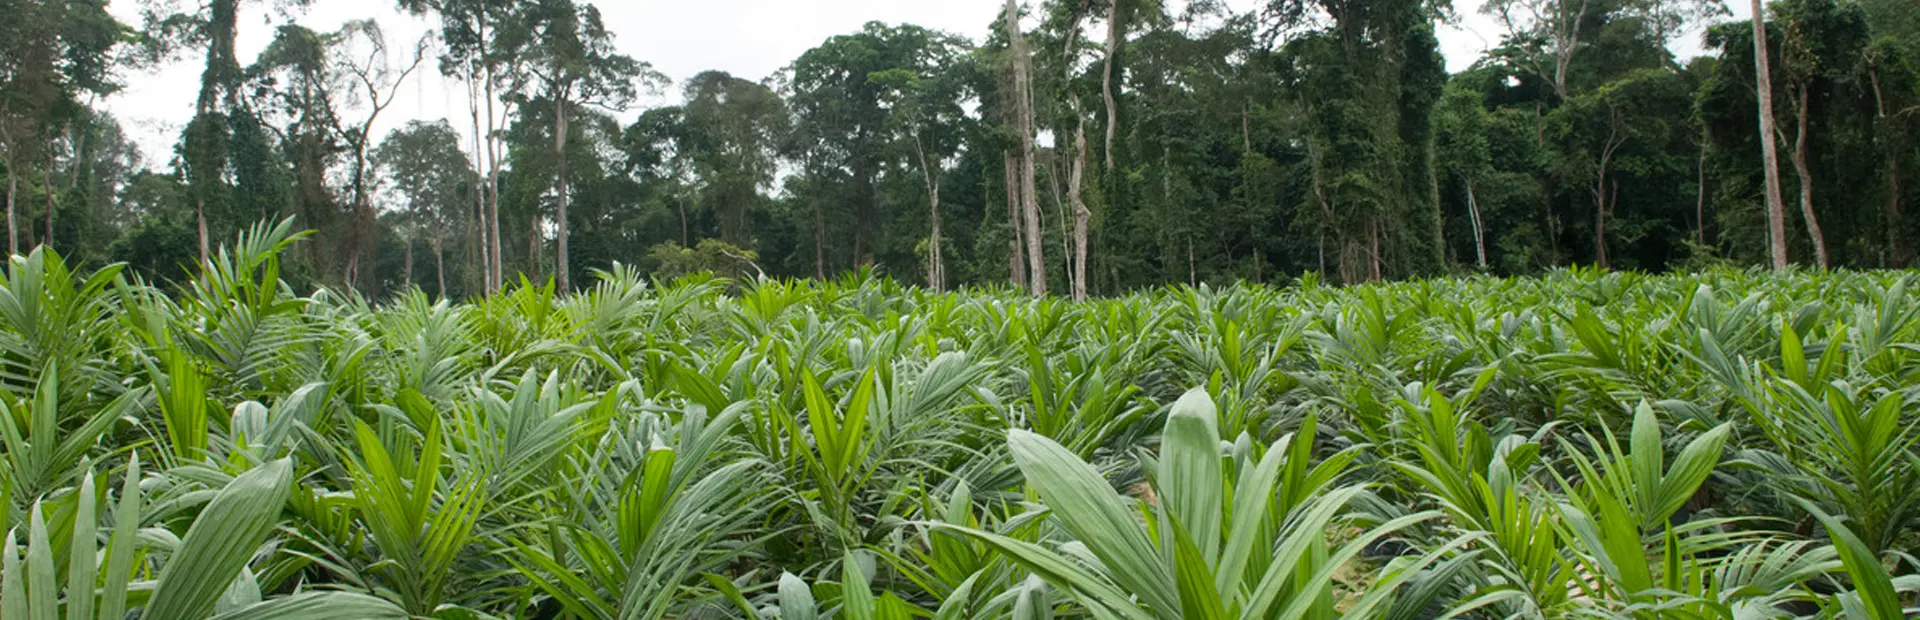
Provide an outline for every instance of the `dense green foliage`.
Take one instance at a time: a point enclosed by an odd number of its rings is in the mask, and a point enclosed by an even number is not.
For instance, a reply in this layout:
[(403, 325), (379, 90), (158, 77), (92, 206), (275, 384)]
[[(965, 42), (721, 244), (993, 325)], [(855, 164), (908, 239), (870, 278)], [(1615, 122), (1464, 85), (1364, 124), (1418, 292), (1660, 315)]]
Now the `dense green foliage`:
[(1422, 618), (1455, 611), (1474, 617), (1756, 618), (1779, 614), (1887, 620), (1913, 604), (1920, 546), (1920, 307), (1904, 274), (1711, 271), (1693, 278), (1565, 269), (1537, 279), (1464, 278), (1346, 287), (1178, 287), (1078, 303), (991, 288), (939, 293), (858, 276), (817, 283), (693, 276), (656, 284), (618, 266), (572, 297), (529, 284), (461, 306), (409, 292), (379, 307), (325, 288), (306, 294), (280, 280), (282, 260), (297, 248), (286, 226), (253, 230), (172, 291), (157, 290), (115, 267), (87, 274), (46, 250), (13, 259), (0, 282), (0, 511), (6, 531), (0, 613), (7, 618), (290, 618), (628, 618), (771, 617)]
[[(1479, 273), (1527, 276), (1577, 264), (1655, 272), (1764, 263), (1769, 251), (1751, 31), (1717, 0), (1490, 0), (1456, 7), (1443, 0), (1038, 0), (1015, 4), (1022, 44), (1016, 48), (1001, 12), (982, 12), (983, 39), (882, 22), (824, 40), (769, 77), (706, 71), (670, 85), (643, 60), (623, 55), (597, 8), (577, 0), (403, 0), (396, 5), (439, 26), (420, 46), (390, 40), (370, 21), (322, 32), (299, 25), (301, 1), (275, 3), (289, 17), (257, 59), (236, 56), (241, 0), (218, 0), (150, 14), (138, 30), (114, 22), (98, 0), (0, 1), (0, 155), (19, 252), (44, 243), (87, 265), (118, 261), (155, 282), (185, 279), (210, 246), (254, 223), (292, 217), (316, 236), (288, 259), (287, 278), (385, 297), (419, 284), (436, 298), (473, 299), (518, 281), (556, 280), (562, 293), (580, 290), (617, 261), (653, 275), (684, 272), (655, 249), (722, 243), (758, 274), (822, 279), (863, 268), (937, 289), (1009, 281), (1039, 290), (1113, 295), (1167, 283), (1284, 282), (1310, 272), (1340, 282)], [(1920, 14), (1911, 0), (1777, 0), (1766, 10), (1789, 257), (1799, 264), (1860, 268), (1913, 267), (1920, 243)], [(129, 73), (193, 54), (206, 62), (199, 101), (170, 161), (141, 161), (113, 119), (90, 107)], [(382, 108), (422, 73), (436, 69), (467, 89), (453, 117), (398, 124)], [(1470, 9), (1497, 25), (1491, 51), (1449, 76), (1435, 30)], [(669, 105), (629, 109), (645, 93), (667, 94)], [(1683, 61), (1670, 50), (1702, 47), (1708, 54)]]

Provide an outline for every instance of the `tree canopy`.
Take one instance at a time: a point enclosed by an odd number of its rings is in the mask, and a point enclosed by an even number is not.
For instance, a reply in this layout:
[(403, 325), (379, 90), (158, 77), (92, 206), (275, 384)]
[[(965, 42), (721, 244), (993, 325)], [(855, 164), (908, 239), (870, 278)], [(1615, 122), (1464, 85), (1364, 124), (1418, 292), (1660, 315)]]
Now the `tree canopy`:
[[(703, 71), (673, 86), (645, 61), (623, 53), (597, 9), (582, 1), (405, 0), (398, 7), (441, 23), (426, 41), (392, 41), (371, 21), (323, 32), (301, 25), (297, 2), (258, 58), (240, 59), (233, 48), (239, 0), (222, 0), (135, 26), (117, 23), (97, 0), (8, 4), (0, 36), (0, 157), (15, 250), (47, 243), (82, 259), (122, 260), (153, 279), (177, 278), (210, 244), (258, 221), (291, 218), (320, 237), (291, 256), (290, 281), (384, 296), (414, 285), (454, 298), (496, 290), (509, 280), (554, 278), (563, 292), (618, 263), (678, 274), (694, 248), (773, 276), (823, 277), (866, 268), (938, 288), (1011, 282), (1034, 289), (1101, 295), (1169, 282), (1283, 281), (1312, 272), (1340, 283), (1461, 273), (1528, 274), (1577, 264), (1654, 271), (1767, 262), (1771, 245), (1761, 146), (1776, 145), (1786, 220), (1781, 242), (1793, 263), (1858, 268), (1913, 267), (1920, 162), (1920, 10), (1906, 0), (1777, 0), (1765, 11), (1776, 136), (1759, 135), (1754, 30), (1713, 0), (1497, 0), (1477, 7), (1499, 27), (1497, 47), (1450, 74), (1435, 32), (1458, 8), (1429, 0), (1273, 0), (1249, 7), (1207, 1), (1027, 0), (981, 16), (984, 38), (879, 21), (824, 40), (769, 77)], [(127, 74), (196, 52), (205, 56), (200, 100), (171, 161), (141, 161), (100, 103)], [(465, 116), (409, 122), (385, 136), (368, 135), (383, 106), (425, 60), (464, 86)], [(1682, 60), (1670, 50), (1700, 32), (1708, 55)]]

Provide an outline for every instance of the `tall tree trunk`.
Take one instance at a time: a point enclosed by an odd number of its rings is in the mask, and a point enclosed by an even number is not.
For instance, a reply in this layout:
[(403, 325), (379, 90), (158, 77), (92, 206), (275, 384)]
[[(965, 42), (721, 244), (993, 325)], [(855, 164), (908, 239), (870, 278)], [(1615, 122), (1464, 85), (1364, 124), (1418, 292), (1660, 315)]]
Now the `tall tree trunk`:
[[(379, 295), (380, 282), (377, 276), (376, 252), (379, 239), (377, 218), (371, 194), (375, 191), (374, 183), (367, 179), (371, 174), (369, 152), (374, 128), (381, 114), (394, 100), (407, 77), (424, 59), (424, 54), (416, 54), (413, 64), (408, 66), (387, 86), (379, 86), (380, 79), (370, 75), (376, 71), (370, 61), (365, 73), (358, 74), (366, 90), (368, 114), (358, 127), (357, 137), (350, 140), (353, 151), (352, 185), (357, 210), (354, 234), (356, 261), (367, 269), (366, 279), (372, 295)], [(408, 252), (413, 240), (408, 238)], [(411, 273), (406, 279), (411, 282)]]
[[(210, 266), (210, 254), (208, 225), (205, 208), (205, 197), (197, 197), (196, 204), (197, 229), (199, 242), (200, 266), (205, 267)], [(12, 212), (9, 211), (9, 228), (12, 229)]]
[(42, 239), (42, 246), (53, 247), (55, 214), (57, 210), (57, 202), (54, 189), (54, 181), (52, 177), (55, 159), (51, 148), (48, 148), (48, 156), (47, 167), (43, 172), (43, 181), (46, 210), (44, 225), (44, 235)]
[(558, 294), (565, 295), (571, 291), (570, 282), (568, 209), (570, 200), (569, 191), (567, 142), (568, 126), (566, 103), (564, 97), (556, 100), (555, 137), (555, 147), (557, 160), (556, 185), (557, 196), (556, 215), (556, 277)]
[[(471, 222), (472, 226), (470, 239), (470, 243), (465, 244), (466, 258), (469, 266), (479, 266), (479, 271), (470, 269), (460, 272), (466, 276), (460, 280), (463, 282), (463, 290), (471, 296), (476, 290), (484, 294), (486, 287), (484, 244), (485, 234), (479, 218), (474, 218)], [(484, 208), (479, 208), (477, 212), (484, 216)], [(480, 185), (473, 186), (477, 189)]]
[[(1323, 220), (1317, 228), (1316, 248), (1318, 263), (1318, 272), (1323, 278), (1328, 272), (1325, 248), (1327, 232), (1334, 226), (1337, 219), (1333, 205), (1327, 198), (1322, 177), (1323, 169), (1320, 150), (1316, 140), (1308, 139), (1306, 143), (1308, 150), (1309, 178), (1315, 205), (1319, 207)], [(1341, 239), (1335, 241), (1340, 245), (1336, 249), (1335, 266), (1343, 283), (1355, 281), (1348, 269), (1347, 244), (1343, 234)]]
[(1124, 28), (1121, 22), (1119, 7), (1122, 0), (1109, 0), (1108, 25), (1105, 54), (1103, 62), (1102, 91), (1106, 115), (1104, 148), (1103, 152), (1105, 168), (1110, 174), (1115, 166), (1113, 148), (1117, 125), (1117, 102), (1113, 87), (1116, 56), (1119, 52)]
[[(472, 71), (470, 101), (474, 121), (476, 177), (476, 197), (478, 202), (480, 234), (477, 240), (482, 258), (482, 294), (490, 294), (502, 288), (503, 258), (500, 245), (497, 203), (497, 156), (493, 134), (492, 76), (491, 69)], [(483, 109), (486, 123), (482, 124)]]
[(944, 263), (942, 253), (940, 206), (940, 189), (938, 176), (927, 156), (923, 142), (918, 133), (914, 133), (914, 142), (929, 199), (930, 234), (929, 239), (927, 275), (928, 286), (936, 291), (944, 290)]
[(359, 238), (355, 244), (352, 262), (356, 270), (352, 282), (365, 282), (370, 289), (366, 292), (370, 295), (373, 278), (368, 274), (358, 273), (359, 268), (371, 272), (374, 261), (373, 248), (375, 229), (373, 225), (370, 205), (356, 204), (352, 224), (357, 230), (355, 236)]
[(1751, 0), (1751, 21), (1755, 48), (1756, 86), (1758, 101), (1758, 128), (1761, 139), (1767, 206), (1770, 256), (1772, 269), (1784, 269), (1789, 265), (1785, 237), (1784, 203), (1780, 184), (1778, 158), (1775, 140), (1776, 133), (1764, 4), (1761, 0)]
[(17, 188), (18, 175), (14, 164), (8, 163), (8, 181), (6, 199), (6, 216), (8, 240), (8, 251), (10, 256), (19, 254), (18, 236), (16, 222), (16, 209), (18, 193)]
[[(1069, 205), (1080, 203), (1079, 192), (1083, 176), (1081, 167), (1084, 162), (1077, 160), (1066, 165), (1069, 169), (1069, 199), (1063, 201), (1059, 194), (1058, 180), (1061, 166), (1060, 145), (1056, 143), (1055, 156), (1049, 166), (1049, 182), (1055, 195), (1059, 226), (1062, 231), (1062, 255), (1066, 263), (1069, 292), (1081, 286), (1076, 279), (1076, 274), (1084, 275), (1084, 268), (1076, 264), (1075, 239), (1071, 236), (1066, 211)], [(1077, 45), (1081, 22), (1089, 5), (1089, 0), (1081, 0), (1073, 12), (1066, 26), (1067, 35), (1062, 50), (1062, 58), (1077, 58)], [(1075, 120), (1077, 132), (1084, 133), (1084, 116), (1078, 95), (1069, 95), (1069, 112)], [(1065, 78), (1071, 80), (1071, 72)]]
[(1606, 238), (1606, 230), (1607, 208), (1609, 198), (1606, 172), (1604, 168), (1600, 172), (1600, 177), (1595, 185), (1596, 203), (1594, 223), (1594, 237), (1596, 265), (1604, 269), (1610, 267)]
[(1441, 196), (1439, 169), (1437, 165), (1437, 139), (1432, 131), (1426, 139), (1424, 156), (1428, 179), (1429, 200), (1432, 206), (1432, 224), (1434, 248), (1433, 255), (1436, 267), (1444, 268), (1448, 265), (1447, 246), (1444, 211)]
[(1032, 134), (1025, 133), (1026, 153), (1022, 159), (1021, 182), (1023, 197), (1023, 218), (1025, 226), (1028, 289), (1035, 295), (1045, 295), (1048, 289), (1045, 260), (1044, 239), (1036, 181), (1036, 165)]
[(1318, 268), (1317, 273), (1323, 277), (1327, 272), (1327, 263), (1325, 253), (1325, 233), (1323, 229), (1316, 236), (1316, 248), (1318, 263)]
[(1041, 220), (1036, 185), (1034, 133), (1036, 129), (1029, 50), (1018, 23), (1018, 8), (1014, 0), (1006, 0), (1005, 9), (1016, 88), (1016, 102), (1020, 112), (1021, 168), (1021, 190), (1025, 228), (1029, 291), (1035, 295), (1044, 295), (1048, 292)]
[(1488, 265), (1485, 237), (1484, 223), (1477, 202), (1477, 198), (1471, 179), (1466, 179), (1467, 204), (1474, 236), (1476, 253), (1476, 263), (1480, 270), (1485, 271)]
[(494, 261), (491, 267), (492, 290), (496, 291), (504, 287), (504, 258), (501, 234), (501, 221), (499, 215), (499, 182), (501, 167), (498, 140), (492, 136), (496, 123), (493, 96), (497, 86), (493, 68), (487, 67), (484, 88), (488, 136), (486, 148), (488, 164), (487, 184), (488, 236)]
[[(374, 247), (377, 227), (371, 202), (371, 189), (366, 178), (367, 161), (366, 140), (362, 139), (353, 146), (350, 175), (351, 202), (349, 206), (347, 242), (346, 247), (348, 272), (345, 277), (347, 286), (352, 289), (359, 283), (365, 282), (371, 288), (375, 279), (367, 273), (362, 273), (362, 268), (372, 272)], [(362, 136), (370, 135), (370, 123), (359, 127)], [(375, 293), (370, 289), (362, 292), (370, 296)]]
[(436, 285), (436, 294), (439, 299), (447, 299), (443, 254), (443, 241), (436, 236), (431, 243), (431, 248), (435, 265)]
[(1073, 299), (1077, 301), (1085, 300), (1087, 296), (1086, 278), (1087, 274), (1086, 266), (1088, 253), (1088, 229), (1091, 213), (1082, 196), (1081, 190), (1088, 154), (1084, 118), (1076, 124), (1075, 140), (1076, 156), (1073, 162), (1069, 178), (1068, 196), (1074, 211), (1073, 227), (1074, 257), (1072, 284)]
[(492, 289), (491, 274), (491, 267), (493, 258), (486, 243), (487, 235), (487, 212), (485, 208), (485, 193), (483, 183), (476, 183), (475, 189), (476, 203), (476, 216), (474, 223), (472, 250), (478, 257), (479, 279), (479, 290), (484, 294)]
[(1799, 182), (1800, 208), (1814, 250), (1817, 266), (1822, 269), (1829, 268), (1829, 259), (1823, 233), (1813, 207), (1813, 180), (1808, 161), (1809, 98), (1808, 85), (1802, 82), (1798, 88), (1797, 123), (1797, 132), (1794, 149), (1791, 158)]
[(686, 198), (683, 193), (677, 196), (678, 210), (681, 230), (680, 243), (682, 247), (690, 247), (689, 230), (686, 207)]
[[(1574, 53), (1579, 49), (1581, 42), (1581, 24), (1590, 7), (1590, 0), (1581, 0), (1577, 13), (1570, 16), (1563, 14), (1558, 15), (1554, 25), (1555, 69), (1553, 77), (1553, 84), (1557, 97), (1563, 101), (1570, 95), (1567, 84), (1569, 70)], [(1555, 3), (1555, 11), (1564, 11), (1567, 6), (1564, 1)]]
[(476, 213), (477, 235), (474, 245), (480, 258), (481, 288), (483, 293), (494, 290), (493, 273), (494, 254), (490, 252), (488, 242), (487, 175), (479, 166), (484, 165), (485, 151), (481, 126), (478, 83), (469, 63), (467, 86), (474, 140), (475, 181), (474, 192)]
[(1380, 248), (1380, 232), (1381, 224), (1379, 219), (1376, 215), (1369, 218), (1369, 227), (1370, 239), (1369, 256), (1371, 268), (1370, 280), (1375, 281), (1383, 280), (1383, 259)]
[(1189, 233), (1186, 237), (1186, 247), (1189, 260), (1189, 286), (1197, 286), (1197, 260), (1192, 235)]
[(1068, 172), (1061, 167), (1071, 168), (1071, 163), (1062, 158), (1066, 148), (1066, 137), (1063, 135), (1058, 138), (1059, 142), (1045, 167), (1048, 178), (1048, 185), (1053, 197), (1056, 210), (1056, 226), (1061, 232), (1060, 242), (1065, 271), (1069, 281), (1066, 286), (1071, 290), (1072, 265), (1071, 228), (1067, 213), (1070, 202), (1061, 190), (1060, 179)]
[(826, 238), (824, 213), (822, 205), (816, 204), (814, 208), (814, 231), (816, 278), (821, 281), (825, 282), (825, 250)]
[(415, 240), (411, 238), (404, 239), (403, 264), (403, 290), (408, 290), (413, 288), (413, 282), (412, 278), (414, 263), (414, 253), (413, 248)]
[(1596, 265), (1602, 268), (1610, 268), (1610, 262), (1606, 236), (1606, 223), (1612, 203), (1612, 192), (1617, 186), (1617, 181), (1613, 186), (1609, 186), (1611, 163), (1619, 148), (1625, 144), (1626, 135), (1622, 130), (1622, 121), (1618, 108), (1610, 110), (1609, 133), (1597, 164), (1598, 175), (1592, 190), (1596, 200), (1595, 207), (1594, 234), (1595, 256)]
[(935, 291), (942, 291), (945, 287), (945, 270), (942, 243), (941, 221), (938, 197), (936, 193), (930, 202), (931, 227), (930, 236), (930, 284)]
[(235, 49), (239, 0), (213, 0), (207, 4), (208, 21), (203, 31), (208, 34), (206, 59), (192, 127), (200, 134), (199, 147), (189, 151), (187, 164), (190, 170), (190, 182), (196, 196), (196, 213), (200, 252), (200, 263), (203, 267), (210, 264), (210, 244), (206, 210), (207, 185), (219, 183), (219, 161), (225, 154), (212, 154), (204, 151), (209, 141), (205, 134), (212, 131), (209, 124), (215, 105), (223, 100), (231, 104), (234, 97), (234, 87), (241, 74)]
[(497, 168), (488, 173), (487, 206), (488, 240), (494, 260), (491, 266), (491, 291), (496, 292), (504, 288), (504, 259), (499, 208), (499, 172)]
[(1706, 244), (1705, 227), (1705, 213), (1707, 201), (1707, 179), (1706, 172), (1707, 150), (1707, 142), (1703, 134), (1697, 162), (1697, 190), (1695, 244), (1704, 248)]
[(1020, 207), (1020, 178), (1018, 170), (1018, 158), (1011, 152), (1003, 151), (1009, 231), (1009, 257), (1010, 279), (1019, 289), (1027, 286)]
[(377, 229), (369, 196), (360, 179), (360, 175), (356, 172), (354, 184), (354, 196), (349, 218), (351, 244), (348, 262), (349, 273), (346, 280), (349, 288), (364, 288), (361, 292), (370, 298), (377, 294), (373, 289), (377, 284), (374, 272), (374, 246)]
[(1619, 181), (1617, 175), (1610, 180), (1610, 189), (1606, 212), (1610, 218), (1612, 213), (1617, 210), (1618, 199), (1621, 193)]
[(541, 246), (542, 237), (540, 229), (540, 217), (536, 208), (529, 216), (527, 263), (526, 277), (537, 285), (540, 280), (540, 273), (543, 266)]
[(1016, 287), (1027, 288), (1027, 252), (1020, 239), (1025, 235), (1020, 233), (1020, 158), (1012, 152), (1000, 152), (1000, 159), (1006, 163), (1006, 228), (1010, 234), (1006, 243), (1006, 272)]

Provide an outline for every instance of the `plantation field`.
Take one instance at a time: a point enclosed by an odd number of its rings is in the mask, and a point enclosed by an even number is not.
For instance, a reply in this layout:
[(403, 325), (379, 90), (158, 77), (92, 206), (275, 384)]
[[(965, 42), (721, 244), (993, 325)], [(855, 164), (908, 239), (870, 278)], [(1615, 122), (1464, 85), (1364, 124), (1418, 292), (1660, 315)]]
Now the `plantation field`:
[(194, 278), (164, 287), (66, 264), (46, 251), (13, 260), (0, 287), (0, 480), (6, 540), (0, 618), (796, 618), (1629, 618), (1902, 617), (1920, 583), (1920, 311), (1906, 273), (1712, 272), (1687, 277), (1569, 270), (1536, 279), (1479, 278), (1342, 287), (1176, 287), (1081, 303), (990, 289), (938, 294), (869, 278), (812, 283), (648, 280), (622, 268), (570, 297), (529, 285), (465, 305), (409, 295), (379, 303), (281, 285), (278, 256), (296, 247), (284, 230), (255, 229)]

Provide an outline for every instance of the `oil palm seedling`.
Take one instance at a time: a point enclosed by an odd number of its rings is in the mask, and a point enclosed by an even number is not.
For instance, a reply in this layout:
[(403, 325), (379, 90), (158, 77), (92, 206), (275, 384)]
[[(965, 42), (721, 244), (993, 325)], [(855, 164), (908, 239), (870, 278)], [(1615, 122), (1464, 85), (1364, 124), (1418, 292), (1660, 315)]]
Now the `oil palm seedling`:
[[(1833, 338), (1822, 346), (1810, 347), (1792, 324), (1780, 326), (1778, 364), (1729, 357), (1714, 335), (1703, 331), (1700, 364), (1733, 395), (1733, 399), (1767, 443), (1748, 448), (1746, 457), (1769, 475), (1773, 489), (1791, 498), (1812, 502), (1847, 516), (1869, 552), (1887, 555), (1920, 521), (1920, 498), (1910, 491), (1920, 480), (1920, 419), (1912, 414), (1915, 392), (1869, 368), (1869, 361), (1893, 352), (1882, 347), (1872, 356), (1863, 357), (1857, 353), (1876, 350), (1870, 343), (1842, 341), (1850, 330), (1840, 325), (1827, 331)], [(1877, 327), (1866, 331), (1877, 334), (1884, 330)]]
[(1566, 269), (1535, 278), (1470, 277), (1334, 286), (1191, 285), (1082, 301), (1030, 297), (1005, 287), (920, 291), (868, 273), (823, 282), (690, 276), (659, 283), (637, 268), (613, 265), (580, 295), (528, 280), (488, 298), (437, 302), (414, 290), (382, 297), (288, 284), (279, 266), (303, 235), (284, 222), (253, 227), (173, 283), (151, 284), (113, 267), (77, 269), (49, 250), (12, 258), (0, 283), (0, 532), (0, 619), (549, 618), (1384, 618), (1897, 618), (1919, 607), (1920, 419), (1915, 412), (1920, 313), (1904, 273), (1708, 271), (1683, 277)]
[(743, 409), (736, 406), (709, 420), (704, 408), (697, 405), (681, 413), (676, 425), (665, 415), (648, 415), (611, 429), (590, 452), (577, 457), (569, 477), (584, 484), (566, 489), (566, 519), (513, 536), (502, 557), (574, 617), (629, 620), (666, 618), (687, 603), (683, 591), (695, 577), (708, 574), (729, 590), (732, 583), (716, 576), (748, 550), (736, 539), (754, 534), (746, 527), (765, 509), (755, 503), (764, 496), (767, 481), (763, 463), (744, 459), (714, 466), (729, 450), (727, 438)]
[(115, 315), (114, 284), (122, 277), (119, 265), (102, 268), (90, 274), (75, 274), (58, 253), (42, 247), (24, 256), (11, 257), (0, 282), (0, 352), (0, 385), (19, 396), (34, 392), (45, 371), (64, 366), (70, 379), (66, 385), (70, 398), (95, 389), (112, 390), (119, 384), (104, 352), (111, 347)]
[[(100, 547), (100, 509), (93, 475), (85, 474), (70, 499), (71, 505), (49, 510), (51, 499), (33, 504), (22, 545), (18, 526), (9, 531), (0, 556), (0, 613), (9, 618), (45, 619), (124, 618), (129, 610), (138, 610), (140, 618), (216, 618), (220, 620), (405, 618), (401, 610), (375, 597), (340, 591), (305, 591), (277, 597), (262, 591), (249, 566), (270, 534), (293, 481), (291, 461), (274, 461), (240, 475), (211, 495), (184, 535), (161, 546), (150, 543), (157, 537), (140, 531), (144, 506), (139, 459), (133, 456), (122, 473), (123, 481), (113, 508), (105, 548)], [(50, 535), (47, 513), (72, 515), (71, 527)], [(64, 582), (55, 567), (66, 566)]]
[[(972, 528), (955, 528), (1008, 556), (1097, 615), (1122, 618), (1300, 618), (1332, 611), (1334, 572), (1374, 542), (1438, 514), (1431, 512), (1412, 513), (1371, 527), (1336, 545), (1325, 539), (1351, 503), (1366, 490), (1360, 485), (1334, 486), (1349, 455), (1315, 465), (1308, 462), (1310, 436), (1294, 436), (1268, 446), (1265, 452), (1231, 460), (1222, 450), (1214, 407), (1209, 394), (1197, 389), (1182, 397), (1168, 418), (1152, 487), (1159, 501), (1134, 507), (1089, 465), (1052, 440), (1019, 429), (1009, 431), (1009, 447), (1032, 489), (1071, 539), (1054, 548)], [(1465, 541), (1451, 541), (1433, 551), (1387, 567), (1368, 592), (1343, 612), (1346, 617), (1380, 617), (1390, 610), (1398, 586), (1447, 555), (1458, 552)]]
[(0, 445), (6, 449), (0, 456), (0, 495), (13, 501), (0, 501), (0, 511), (11, 511), (14, 501), (31, 502), (47, 494), (70, 486), (86, 473), (95, 447), (114, 425), (140, 407), (149, 396), (151, 390), (139, 388), (125, 392), (91, 411), (70, 410), (62, 416), (60, 391), (61, 375), (56, 361), (40, 373), (31, 396), (0, 395)]

